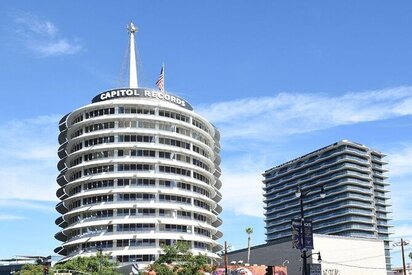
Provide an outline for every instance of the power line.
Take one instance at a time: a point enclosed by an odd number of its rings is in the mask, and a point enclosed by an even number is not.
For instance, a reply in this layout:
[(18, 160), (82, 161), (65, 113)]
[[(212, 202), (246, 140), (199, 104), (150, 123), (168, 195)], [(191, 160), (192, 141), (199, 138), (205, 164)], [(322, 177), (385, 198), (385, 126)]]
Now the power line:
[(322, 262), (330, 264), (338, 265), (343, 266), (356, 268), (365, 269), (382, 270), (386, 270), (386, 268), (374, 267), (369, 267), (359, 266), (351, 265), (340, 263), (334, 262), (330, 262), (323, 260), (322, 261)]

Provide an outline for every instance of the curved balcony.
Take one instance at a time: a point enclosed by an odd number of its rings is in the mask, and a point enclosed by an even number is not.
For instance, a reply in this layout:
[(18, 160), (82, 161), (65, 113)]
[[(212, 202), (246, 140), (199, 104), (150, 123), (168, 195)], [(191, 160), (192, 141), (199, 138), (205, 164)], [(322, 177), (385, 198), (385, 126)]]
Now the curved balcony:
[(66, 185), (68, 182), (68, 180), (66, 179), (64, 174), (62, 172), (57, 178), (56, 180), (59, 185), (62, 186)]
[(61, 131), (58, 137), (58, 141), (60, 145), (61, 145), (67, 142), (67, 138), (66, 133), (67, 135), (67, 129), (63, 129), (65, 130)]
[(59, 203), (58, 203), (56, 207), (56, 209), (60, 214), (64, 214), (68, 212), (68, 208), (64, 205), (64, 201), (63, 201)]
[(68, 143), (69, 142), (67, 142), (63, 143), (59, 148), (58, 151), (58, 155), (60, 159), (61, 159), (67, 156), (68, 155), (66, 151), (66, 147)]
[(60, 171), (67, 169), (66, 162), (67, 156), (66, 156), (60, 160), (57, 165), (57, 169)]
[(60, 119), (59, 124), (59, 130), (61, 131), (65, 131), (63, 130), (67, 129), (67, 125), (66, 121), (67, 117), (72, 113), (69, 113), (67, 114)]
[(63, 232), (59, 232), (55, 234), (55, 238), (60, 241), (64, 242), (67, 241), (68, 238), (67, 237)]
[(218, 227), (222, 225), (223, 223), (222, 219), (218, 218), (216, 218), (218, 219), (211, 224), (215, 227)]
[(64, 188), (62, 187), (60, 187), (56, 192), (56, 196), (61, 200), (63, 200), (69, 197), (70, 196), (66, 193)]

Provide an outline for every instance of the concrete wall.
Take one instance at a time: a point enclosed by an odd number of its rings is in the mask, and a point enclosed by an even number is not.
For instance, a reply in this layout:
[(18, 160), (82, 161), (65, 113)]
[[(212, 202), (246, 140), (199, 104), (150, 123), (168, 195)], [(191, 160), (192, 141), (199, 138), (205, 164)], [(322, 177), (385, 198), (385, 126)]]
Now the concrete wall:
[(387, 275), (384, 251), (384, 244), (381, 240), (354, 238), (341, 237), (325, 235), (318, 235), (314, 234), (314, 240), (315, 252), (320, 251), (322, 256), (322, 270), (324, 275), (334, 274), (337, 270), (339, 275), (352, 275), (356, 274), (363, 275)]
[[(301, 270), (300, 251), (292, 248), (292, 243), (291, 239), (287, 238), (287, 240), (282, 240), (273, 244), (256, 246), (251, 248), (250, 259), (250, 264), (279, 266), (286, 265), (288, 268), (288, 275), (296, 275), (301, 274)], [(243, 249), (228, 253), (228, 264), (232, 261), (238, 261), (240, 260), (247, 264), (247, 249)], [(308, 259), (308, 264), (312, 260)]]
[[(314, 245), (315, 249), (312, 251), (308, 251), (308, 255), (313, 252), (315, 253), (320, 252), (322, 257), (322, 275), (387, 275), (384, 251), (384, 244), (382, 240), (343, 237), (314, 234)], [(299, 250), (293, 249), (291, 240), (287, 238), (274, 243), (256, 246), (251, 248), (250, 264), (267, 265), (276, 265), (280, 266), (285, 265), (288, 267), (288, 275), (301, 275), (301, 271), (302, 263)], [(242, 249), (228, 253), (228, 262), (240, 260), (247, 264), (247, 249)], [(319, 255), (314, 255), (306, 261), (309, 263), (318, 263), (317, 259)]]

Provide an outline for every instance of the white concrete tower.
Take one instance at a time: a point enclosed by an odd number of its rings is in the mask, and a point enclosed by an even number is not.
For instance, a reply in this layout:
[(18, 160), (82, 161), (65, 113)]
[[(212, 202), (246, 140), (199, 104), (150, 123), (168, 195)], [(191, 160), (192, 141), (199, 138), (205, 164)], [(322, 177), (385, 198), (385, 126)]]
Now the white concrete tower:
[(137, 88), (137, 77), (134, 57), (134, 33), (137, 29), (130, 23), (130, 87), (104, 91), (92, 99), (92, 103), (77, 109), (62, 118), (59, 125), (60, 133), (58, 140), (60, 144), (58, 168), (60, 172), (57, 181), (60, 186), (56, 193), (61, 202), (55, 207), (61, 215), (55, 222), (62, 229), (54, 236), (63, 243), (54, 251), (64, 256), (63, 260), (78, 256), (95, 255), (98, 248), (123, 264), (137, 262), (143, 265), (154, 261), (162, 252), (162, 246), (172, 244), (177, 241), (187, 242), (194, 253), (205, 253), (211, 258), (217, 258), (216, 252), (221, 249), (216, 240), (223, 235), (217, 228), (223, 223), (218, 216), (223, 210), (218, 203), (221, 199), (220, 162), (219, 131), (203, 117), (195, 113), (190, 104), (178, 96), (148, 88)]

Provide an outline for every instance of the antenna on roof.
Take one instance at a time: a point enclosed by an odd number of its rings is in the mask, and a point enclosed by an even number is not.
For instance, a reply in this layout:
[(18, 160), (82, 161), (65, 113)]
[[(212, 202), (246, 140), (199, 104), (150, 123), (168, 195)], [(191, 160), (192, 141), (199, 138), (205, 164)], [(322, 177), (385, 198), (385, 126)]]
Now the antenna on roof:
[(130, 35), (129, 50), (130, 54), (129, 71), (129, 88), (138, 88), (137, 67), (136, 63), (135, 44), (135, 37), (134, 35), (138, 30), (133, 23), (131, 21), (127, 28)]

